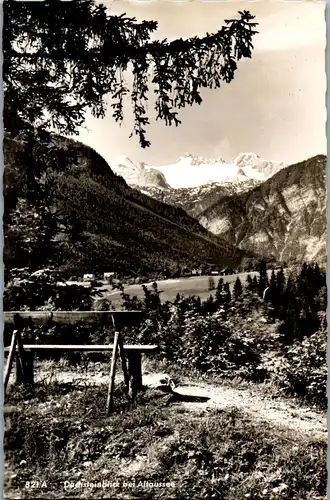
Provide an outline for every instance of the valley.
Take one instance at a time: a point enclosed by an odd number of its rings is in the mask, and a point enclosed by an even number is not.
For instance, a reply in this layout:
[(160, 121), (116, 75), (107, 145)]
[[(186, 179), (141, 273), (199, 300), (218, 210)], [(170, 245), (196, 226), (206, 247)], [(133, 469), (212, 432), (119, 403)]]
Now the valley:
[(328, 335), (326, 172), (324, 48), (326, 37), (323, 2), (244, 2), (192, 2), (75, 1), (41, 2), (3, 1), (3, 199), (3, 289), (3, 401), (4, 497), (10, 499), (101, 499), (136, 500), (326, 500), (327, 481)]
[[(154, 199), (127, 185), (124, 179), (114, 173), (102, 157), (90, 148), (74, 140), (55, 137), (47, 144), (34, 144), (33, 156), (25, 150), (24, 142), (6, 136), (4, 142), (5, 169), (4, 182), (5, 211), (4, 216), (5, 247), (4, 261), (7, 268), (28, 266), (37, 269), (41, 266), (53, 265), (67, 273), (82, 275), (86, 272), (94, 272), (108, 268), (127, 275), (136, 273), (146, 276), (166, 268), (173, 271), (179, 266), (199, 266), (206, 262), (221, 266), (238, 267), (245, 258), (253, 257), (252, 253), (242, 251), (208, 231), (194, 218), (181, 209)], [(30, 165), (34, 162), (36, 169), (47, 169), (47, 185), (44, 172), (37, 181), (30, 175), (23, 158), (25, 154), (31, 156)], [(42, 162), (42, 155), (49, 146), (53, 151), (53, 159), (45, 166)], [(57, 163), (66, 155), (72, 158), (61, 173), (57, 173)], [(29, 185), (37, 185), (38, 197)], [(28, 211), (32, 212), (30, 218), (24, 218)]]
[[(139, 190), (155, 199), (183, 209), (209, 231), (241, 250), (251, 252), (260, 257), (269, 257), (279, 262), (325, 261), (326, 255), (326, 156), (319, 155), (293, 165), (266, 161), (253, 154), (240, 154), (230, 165), (219, 159), (203, 159), (185, 155), (176, 164), (157, 168), (162, 176), (162, 184), (150, 178), (148, 183), (139, 183), (135, 177), (134, 186)], [(114, 167), (129, 183), (130, 179), (124, 165)], [(177, 176), (177, 183), (172, 183), (175, 171)], [(144, 167), (145, 172), (156, 167)]]

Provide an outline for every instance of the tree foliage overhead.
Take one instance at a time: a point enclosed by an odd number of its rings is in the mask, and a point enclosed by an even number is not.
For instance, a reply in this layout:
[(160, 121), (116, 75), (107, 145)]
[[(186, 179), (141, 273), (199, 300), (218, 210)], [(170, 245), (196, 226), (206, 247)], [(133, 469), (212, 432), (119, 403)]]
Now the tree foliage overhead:
[[(119, 16), (110, 14), (104, 5), (88, 0), (81, 0), (73, 2), (56, 2), (49, 0), (38, 2), (13, 1), (5, 0), (3, 4), (4, 15), (3, 34), (4, 129), (15, 135), (31, 127), (35, 130), (53, 130), (62, 134), (75, 134), (84, 121), (86, 111), (90, 109), (95, 117), (105, 117), (107, 98), (111, 98), (113, 118), (120, 123), (123, 119), (124, 98), (130, 98), (134, 115), (133, 134), (137, 134), (142, 148), (151, 145), (146, 138), (146, 127), (149, 123), (147, 106), (149, 89), (155, 93), (156, 119), (165, 121), (166, 125), (179, 124), (178, 110), (186, 106), (202, 102), (201, 88), (219, 88), (222, 82), (230, 82), (234, 78), (238, 60), (252, 55), (252, 37), (257, 33), (254, 18), (248, 11), (239, 12), (239, 18), (225, 21), (225, 25), (215, 33), (199, 38), (153, 41), (150, 36), (157, 30), (157, 22), (151, 21), (138, 22), (124, 14)], [(133, 76), (132, 85), (128, 83), (127, 76), (130, 72)]]

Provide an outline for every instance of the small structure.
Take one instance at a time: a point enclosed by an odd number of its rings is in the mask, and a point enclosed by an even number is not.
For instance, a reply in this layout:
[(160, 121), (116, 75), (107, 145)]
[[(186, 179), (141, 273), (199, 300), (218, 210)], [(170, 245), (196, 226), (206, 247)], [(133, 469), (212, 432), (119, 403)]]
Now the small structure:
[(83, 281), (90, 281), (95, 279), (95, 275), (93, 274), (84, 274), (83, 277)]
[(210, 274), (213, 276), (215, 275), (219, 275), (219, 271), (213, 270), (212, 270)]
[(114, 272), (104, 272), (103, 277), (104, 280), (107, 280), (111, 278), (114, 278), (115, 274)]
[(191, 276), (191, 272), (188, 268), (184, 268), (181, 274), (182, 277), (189, 277)]
[(234, 270), (231, 268), (228, 267), (224, 268), (224, 269), (220, 271), (220, 275), (222, 276), (226, 275), (230, 275), (234, 274)]

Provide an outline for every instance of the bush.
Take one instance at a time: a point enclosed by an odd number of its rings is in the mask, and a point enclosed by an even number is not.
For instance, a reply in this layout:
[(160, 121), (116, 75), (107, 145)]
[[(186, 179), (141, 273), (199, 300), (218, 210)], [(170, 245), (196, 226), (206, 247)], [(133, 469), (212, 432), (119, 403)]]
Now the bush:
[(299, 396), (318, 404), (325, 408), (327, 407), (327, 366), (326, 362), (327, 346), (327, 332), (325, 326), (315, 333), (301, 342), (297, 341), (285, 349), (285, 356), (284, 360), (277, 368), (275, 372), (275, 380), (287, 393)]
[(32, 311), (41, 310), (49, 311), (56, 310), (92, 310), (95, 297), (101, 294), (92, 287), (87, 287), (83, 285), (68, 284), (64, 281), (59, 273), (51, 269), (42, 269), (33, 273), (27, 268), (21, 269), (14, 269), (10, 272), (4, 293), (3, 302), (5, 311), (26, 310)]
[(258, 380), (263, 379), (264, 373), (259, 367), (261, 359), (254, 341), (247, 341), (236, 338), (233, 334), (233, 330), (228, 328), (228, 324), (224, 321), (223, 314), (219, 312), (209, 316), (199, 317), (195, 314), (186, 314), (184, 319), (183, 332), (181, 343), (181, 348), (178, 353), (178, 360), (181, 359), (181, 363), (186, 366), (190, 366), (206, 373), (220, 375), (227, 377), (235, 377), (239, 376), (249, 379)]
[[(66, 310), (70, 311), (81, 310), (91, 310), (96, 296), (100, 294), (94, 288), (81, 285), (68, 285), (61, 277), (59, 273), (51, 269), (43, 269), (32, 273), (27, 267), (22, 269), (14, 269), (9, 272), (3, 300), (5, 311), (43, 311)], [(92, 333), (89, 325), (75, 325), (77, 326), (48, 324), (43, 326), (36, 326), (27, 321), (22, 333), (22, 339), (26, 342), (35, 342), (48, 344), (55, 343), (71, 344), (82, 343), (90, 343), (90, 339), (94, 336), (101, 338), (105, 336), (104, 327), (95, 328)], [(5, 345), (9, 344), (12, 331), (12, 326), (6, 325), (4, 333), (4, 341)]]

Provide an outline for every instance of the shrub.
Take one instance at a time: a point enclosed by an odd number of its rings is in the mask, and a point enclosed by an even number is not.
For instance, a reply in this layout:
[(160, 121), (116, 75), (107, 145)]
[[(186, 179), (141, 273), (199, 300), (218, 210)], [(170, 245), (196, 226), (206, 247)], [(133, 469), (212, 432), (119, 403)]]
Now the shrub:
[(183, 333), (181, 340), (181, 348), (178, 353), (178, 357), (183, 365), (192, 367), (204, 372), (231, 377), (241, 376), (248, 379), (258, 380), (264, 376), (263, 371), (258, 369), (261, 359), (259, 355), (254, 341), (247, 341), (236, 338), (233, 334), (233, 330), (228, 328), (228, 324), (224, 321), (223, 314), (220, 312), (213, 315), (209, 315), (204, 317), (199, 317), (195, 314), (185, 314)]
[[(15, 269), (8, 272), (8, 281), (5, 288), (3, 302), (5, 311), (27, 310), (31, 311), (44, 310), (42, 311), (65, 310), (71, 311), (78, 310), (93, 310), (93, 302), (99, 293), (92, 287), (68, 284), (64, 281), (59, 273), (51, 269), (42, 269), (33, 273), (27, 268)], [(22, 339), (26, 342), (35, 342), (48, 344), (55, 343), (71, 344), (80, 343), (88, 343), (93, 335), (100, 338), (105, 335), (104, 327), (100, 327), (91, 332), (91, 327), (87, 325), (75, 325), (77, 326), (48, 324), (43, 326), (36, 326), (27, 321), (22, 333)], [(12, 331), (12, 327), (6, 326), (4, 333), (4, 344), (9, 344)]]
[(283, 362), (277, 366), (275, 373), (275, 381), (288, 393), (302, 397), (309, 401), (314, 402), (326, 408), (327, 404), (327, 397), (326, 393), (327, 383), (327, 366), (326, 362), (327, 346), (327, 332), (324, 326), (308, 338), (304, 339), (302, 342), (296, 341), (291, 345), (285, 348), (285, 356)]
[(93, 305), (94, 298), (101, 293), (97, 291), (92, 287), (87, 287), (83, 285), (68, 284), (64, 281), (59, 273), (51, 269), (42, 269), (33, 273), (27, 268), (21, 269), (13, 269), (10, 273), (5, 289), (3, 298), (4, 310), (8, 311), (12, 310), (28, 310), (32, 311), (41, 310), (49, 311), (54, 310), (91, 310)]

